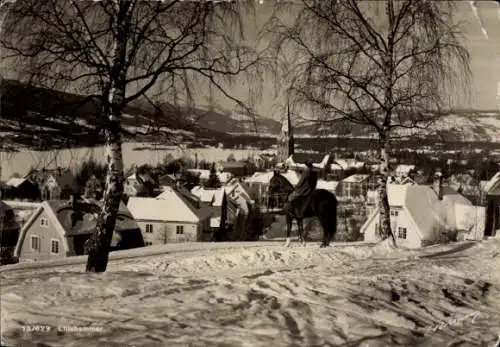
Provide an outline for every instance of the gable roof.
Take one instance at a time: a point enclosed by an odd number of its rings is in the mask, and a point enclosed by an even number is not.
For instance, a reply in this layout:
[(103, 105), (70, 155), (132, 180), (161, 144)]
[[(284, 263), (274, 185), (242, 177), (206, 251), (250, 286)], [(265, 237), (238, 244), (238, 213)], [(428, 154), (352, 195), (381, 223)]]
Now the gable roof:
[[(267, 171), (265, 172), (257, 172), (255, 173), (250, 177), (245, 180), (246, 182), (255, 183), (259, 183), (268, 184), (275, 173), (272, 171)], [(285, 177), (292, 185), (296, 185), (300, 179), (300, 175), (294, 170), (288, 170), (284, 172), (281, 172), (281, 175)]]
[(177, 185), (173, 186), (169, 186), (165, 188), (164, 189), (162, 193), (157, 196), (157, 198), (168, 198), (168, 195), (172, 194), (171, 190), (175, 190), (175, 191), (183, 196), (187, 201), (192, 206), (198, 209), (200, 207), (198, 207), (201, 201), (198, 196), (192, 193), (185, 187), (181, 185)]
[(499, 186), (500, 178), (500, 172), (499, 170), (484, 186), (484, 192), (488, 193), (486, 194), (490, 194)]
[(143, 220), (162, 221), (166, 222), (173, 221), (180, 222), (197, 223), (211, 215), (211, 210), (202, 203), (198, 209), (194, 206), (180, 193), (174, 188), (168, 187), (161, 195), (161, 197), (151, 198), (144, 198), (134, 197), (130, 198), (127, 205), (130, 211), (136, 220)]
[(311, 160), (312, 162), (313, 163), (320, 164), (324, 159), (329, 157), (329, 154), (325, 153), (303, 153), (299, 152), (293, 154), (288, 158), (292, 160), (293, 160), (294, 163), (299, 164), (304, 164), (306, 160)]
[[(71, 251), (66, 237), (93, 233), (96, 227), (96, 222), (95, 213), (99, 212), (104, 203), (93, 200), (87, 200), (77, 201), (74, 209), (72, 205), (68, 200), (48, 200), (42, 202), (36, 211), (30, 217), (21, 230), (19, 238), (15, 251), (16, 256), (18, 257), (27, 233), (42, 212), (45, 212), (55, 229), (59, 233), (66, 249)], [(121, 202), (119, 208), (119, 212), (115, 228), (116, 231), (125, 231), (138, 230), (140, 229), (125, 205)], [(81, 217), (73, 225), (72, 220), (72, 215), (75, 211), (81, 213)], [(116, 241), (113, 237), (112, 245)]]
[(327, 181), (320, 179), (319, 179), (317, 183), (316, 189), (322, 189), (327, 190), (331, 192), (335, 192), (339, 184), (339, 182), (337, 181)]
[(13, 187), (17, 188), (18, 187), (22, 184), (28, 180), (25, 178), (11, 177), (5, 184), (6, 186)]
[(305, 168), (305, 160), (311, 160), (313, 164), (313, 167), (320, 168), (325, 168), (330, 159), (330, 154), (306, 153), (295, 153), (285, 160), (285, 164), (289, 166)]
[(371, 176), (367, 174), (354, 174), (342, 180), (343, 182), (354, 183), (358, 183), (362, 182), (366, 180)]
[(354, 169), (359, 169), (365, 166), (365, 163), (361, 161), (357, 161), (356, 159), (352, 158), (349, 158), (345, 159), (335, 159), (333, 163), (329, 166), (334, 170), (338, 170), (339, 169), (343, 170)]
[[(146, 173), (142, 173), (144, 174), (139, 174), (139, 178), (145, 182), (149, 182), (154, 183), (154, 179), (148, 174)], [(129, 176), (128, 176), (126, 180), (131, 181), (138, 181), (138, 178), (136, 173), (134, 173)]]

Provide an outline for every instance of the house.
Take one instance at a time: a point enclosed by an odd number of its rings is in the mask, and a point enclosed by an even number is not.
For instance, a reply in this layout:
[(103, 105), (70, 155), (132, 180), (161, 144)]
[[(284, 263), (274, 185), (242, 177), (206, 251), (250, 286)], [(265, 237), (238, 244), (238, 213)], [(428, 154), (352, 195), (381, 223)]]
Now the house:
[(283, 163), (285, 167), (295, 170), (301, 170), (305, 168), (305, 164), (306, 160), (312, 161), (313, 165), (313, 170), (318, 171), (318, 178), (326, 179), (328, 174), (331, 161), (331, 155), (327, 154), (311, 153), (300, 152), (293, 154)]
[(330, 168), (328, 176), (328, 180), (341, 180), (350, 175), (350, 173), (354, 173), (355, 171), (363, 169), (365, 166), (365, 162), (359, 161), (354, 158), (348, 158), (346, 159), (336, 159), (330, 164)]
[(42, 185), (41, 193), (42, 197), (42, 200), (46, 200), (69, 199), (72, 194), (79, 191), (80, 188), (78, 186), (76, 180), (71, 171), (67, 170), (68, 171), (60, 171), (53, 173), (49, 173), (46, 178)]
[[(48, 260), (71, 256), (83, 255), (85, 243), (95, 231), (97, 220), (97, 215), (102, 207), (102, 202), (72, 199), (68, 200), (51, 200), (43, 201), (21, 229), (20, 236), (15, 249), (15, 255), (22, 261)], [(120, 206), (111, 245), (111, 251), (145, 246), (139, 227), (126, 207), (122, 202)]]
[(340, 181), (341, 188), (340, 189), (340, 196), (341, 200), (355, 201), (359, 200), (362, 201), (366, 199), (367, 194), (369, 186), (369, 182), (371, 175), (365, 174), (354, 174)]
[(213, 210), (208, 206), (198, 201), (190, 200), (182, 193), (174, 187), (169, 187), (160, 196), (155, 198), (135, 197), (130, 198), (127, 205), (131, 213), (142, 231), (146, 245), (171, 243), (172, 242), (199, 241), (210, 241), (212, 237), (210, 226), (210, 220)]
[(218, 163), (218, 170), (222, 172), (226, 172), (231, 174), (232, 177), (242, 177), (247, 176), (252, 174), (256, 171), (255, 170), (251, 171), (251, 168), (249, 164), (241, 161), (225, 161), (227, 162), (222, 162)]
[(194, 187), (191, 192), (198, 197), (201, 201), (209, 206), (213, 207), (210, 225), (214, 231), (220, 227), (220, 220), (222, 213), (224, 192), (226, 195), (226, 220), (228, 225), (233, 225), (236, 219), (241, 214), (244, 216), (248, 216), (249, 210), (251, 206), (245, 191), (241, 191), (237, 183), (229, 186), (225, 186), (217, 189), (209, 189), (199, 186)]
[(127, 177), (124, 183), (124, 194), (130, 197), (153, 197), (160, 192), (155, 181), (150, 175), (144, 173), (140, 174), (137, 172)]
[[(471, 202), (451, 188), (443, 185), (441, 179), (437, 177), (437, 181), (433, 186), (423, 185), (410, 185), (388, 184), (387, 188), (390, 210), (391, 228), (396, 237), (396, 242), (404, 247), (415, 248), (430, 244), (457, 239), (460, 233), (476, 239), (484, 230), (482, 215), (484, 215), (484, 208), (477, 206), (473, 206)], [(370, 214), (360, 231), (364, 236), (365, 241), (373, 242), (378, 240), (376, 233), (379, 226), (379, 210), (377, 206)], [(463, 218), (464, 214), (470, 218)]]
[[(252, 198), (258, 205), (263, 206), (267, 206), (268, 202), (268, 190), (270, 181), (274, 174), (274, 171), (267, 171), (265, 172), (257, 172), (252, 175), (244, 180), (248, 188), (249, 193)], [(295, 186), (298, 182), (301, 176), (294, 170), (287, 170), (281, 173), (291, 184)]]
[(41, 196), (40, 189), (37, 184), (28, 179), (25, 178), (11, 177), (5, 184), (4, 190), (2, 195), (4, 199), (17, 199), (33, 201), (36, 200), (40, 200)]
[(316, 189), (322, 189), (326, 190), (335, 195), (338, 195), (338, 191), (339, 185), (340, 182), (336, 181), (324, 181), (326, 180), (319, 179), (317, 183)]
[(14, 254), (15, 247), (17, 243), (19, 235), (20, 228), (20, 224), (16, 220), (14, 211), (9, 205), (2, 201), (0, 201), (0, 242), (1, 252), (0, 256), (2, 265), (13, 262), (11, 260)]

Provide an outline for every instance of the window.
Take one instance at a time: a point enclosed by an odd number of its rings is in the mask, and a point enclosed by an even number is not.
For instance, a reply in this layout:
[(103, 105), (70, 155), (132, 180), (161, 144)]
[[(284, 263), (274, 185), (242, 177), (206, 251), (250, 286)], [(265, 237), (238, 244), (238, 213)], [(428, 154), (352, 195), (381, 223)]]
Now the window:
[(375, 234), (377, 235), (379, 227), (379, 225), (377, 222), (375, 225)]
[(51, 241), (51, 253), (54, 254), (58, 254), (59, 252), (59, 240), (54, 239), (52, 240)]
[(152, 244), (152, 242), (145, 242), (145, 246), (151, 246)]
[(177, 225), (176, 228), (176, 233), (177, 235), (181, 235), (184, 234), (184, 226), (181, 225)]
[(398, 216), (398, 211), (397, 210), (395, 211), (391, 210), (390, 215), (393, 216)]
[(398, 230), (398, 238), (402, 239), (406, 239), (407, 237), (407, 229), (402, 227), (399, 227)]
[(43, 227), (48, 227), (49, 224), (47, 219), (42, 217), (40, 220), (40, 226)]
[(31, 236), (31, 249), (33, 250), (40, 251), (40, 238), (37, 236)]
[(153, 233), (153, 224), (146, 224), (145, 229), (147, 234), (148, 233)]

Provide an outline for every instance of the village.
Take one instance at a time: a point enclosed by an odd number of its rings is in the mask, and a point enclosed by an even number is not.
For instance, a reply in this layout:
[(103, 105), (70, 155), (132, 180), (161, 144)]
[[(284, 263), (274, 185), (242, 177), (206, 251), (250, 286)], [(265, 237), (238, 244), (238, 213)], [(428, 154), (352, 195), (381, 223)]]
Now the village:
[[(124, 186), (124, 193), (111, 246), (111, 251), (171, 243), (196, 242), (278, 240), (284, 238), (284, 219), (269, 210), (269, 183), (276, 169), (293, 185), (297, 184), (306, 159), (313, 161), (313, 168), (318, 174), (317, 189), (326, 189), (338, 198), (338, 226), (334, 241), (377, 241), (378, 215), (376, 180), (378, 166), (365, 160), (359, 155), (355, 158), (340, 158), (333, 153), (312, 153), (296, 148), (290, 117), (284, 120), (281, 133), (275, 146), (264, 154), (245, 160), (237, 160), (231, 155), (224, 161), (212, 163), (195, 158), (165, 158), (165, 163), (157, 167), (145, 165), (128, 170)], [(101, 210), (106, 167), (90, 159), (77, 173), (65, 168), (32, 170), (22, 177), (13, 177), (2, 183), (0, 211), (3, 223), (1, 225), (2, 263), (48, 260), (63, 257), (83, 255), (85, 242), (95, 230), (97, 215)], [(500, 173), (474, 184), (473, 170), (443, 175), (441, 167), (426, 176), (416, 165), (395, 163), (387, 188), (391, 219), (391, 228), (400, 247), (417, 248), (426, 245), (464, 240), (478, 240), (495, 235), (499, 225), (497, 200), (500, 195)], [(322, 230), (313, 218), (304, 225), (310, 240), (318, 240)]]

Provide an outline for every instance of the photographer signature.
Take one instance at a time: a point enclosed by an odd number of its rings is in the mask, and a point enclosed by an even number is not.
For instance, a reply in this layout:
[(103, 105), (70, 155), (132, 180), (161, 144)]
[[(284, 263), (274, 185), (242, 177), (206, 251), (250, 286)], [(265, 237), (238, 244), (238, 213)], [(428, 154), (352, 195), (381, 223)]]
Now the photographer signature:
[(459, 324), (469, 318), (471, 318), (471, 323), (474, 323), (476, 318), (480, 316), (480, 312), (476, 311), (466, 315), (443, 321), (433, 326), (427, 327), (425, 334), (426, 335), (442, 330), (451, 325)]

